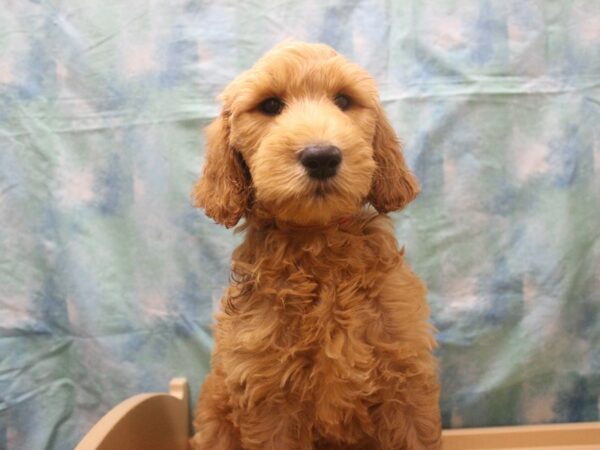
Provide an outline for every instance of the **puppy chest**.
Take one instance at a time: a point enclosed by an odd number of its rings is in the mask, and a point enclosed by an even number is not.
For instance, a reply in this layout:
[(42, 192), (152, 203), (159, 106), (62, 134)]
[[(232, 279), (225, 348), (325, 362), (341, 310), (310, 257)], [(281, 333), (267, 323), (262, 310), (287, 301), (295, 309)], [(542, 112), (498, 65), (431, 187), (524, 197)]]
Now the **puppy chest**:
[(320, 283), (311, 278), (303, 284), (299, 279), (288, 281), (281, 288), (271, 293), (270, 306), (257, 315), (256, 328), (247, 332), (243, 340), (273, 358), (273, 365), (270, 369), (276, 368), (273, 381), (282, 389), (303, 398), (313, 400), (323, 414), (330, 415), (327, 408), (334, 407), (340, 410), (345, 404), (351, 405), (356, 398), (368, 396), (375, 389), (371, 382), (376, 365), (375, 350), (368, 342), (369, 327), (380, 318), (375, 299), (377, 289), (362, 280), (341, 280), (336, 283)]

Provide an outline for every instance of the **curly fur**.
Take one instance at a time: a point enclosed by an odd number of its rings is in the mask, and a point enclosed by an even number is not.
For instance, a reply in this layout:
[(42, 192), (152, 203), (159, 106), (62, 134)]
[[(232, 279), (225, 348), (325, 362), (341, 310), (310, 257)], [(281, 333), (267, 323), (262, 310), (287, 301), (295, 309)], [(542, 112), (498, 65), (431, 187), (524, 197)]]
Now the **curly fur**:
[[(407, 170), (398, 140), (379, 103), (374, 81), (360, 68), (346, 61), (328, 46), (317, 44), (289, 43), (275, 48), (227, 87), (222, 96), (223, 112), (207, 130), (207, 156), (202, 176), (194, 191), (194, 202), (216, 221), (230, 228), (245, 218), (239, 229), (246, 237), (233, 255), (231, 284), (224, 295), (217, 318), (212, 368), (202, 388), (195, 420), (196, 433), (191, 442), (196, 450), (439, 449), (440, 442), (439, 388), (436, 362), (431, 352), (435, 344), (428, 318), (425, 287), (407, 265), (395, 239), (392, 221), (383, 213), (403, 208), (419, 192), (415, 177)], [(330, 182), (311, 181), (298, 161), (298, 151), (313, 143), (332, 143), (342, 150), (342, 167)], [(262, 100), (275, 95), (286, 101), (282, 114), (268, 117), (256, 108)], [(342, 112), (332, 100), (340, 91), (351, 98), (351, 107)]]

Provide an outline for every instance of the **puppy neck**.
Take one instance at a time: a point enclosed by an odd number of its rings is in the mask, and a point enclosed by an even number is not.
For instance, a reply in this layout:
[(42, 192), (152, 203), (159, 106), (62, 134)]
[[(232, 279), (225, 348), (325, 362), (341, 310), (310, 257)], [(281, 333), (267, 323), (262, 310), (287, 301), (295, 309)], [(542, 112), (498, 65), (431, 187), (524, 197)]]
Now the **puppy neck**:
[(377, 211), (370, 207), (366, 207), (353, 214), (349, 214), (335, 217), (324, 223), (305, 223), (275, 218), (263, 212), (254, 211), (254, 214), (248, 215), (244, 224), (241, 228), (244, 230), (249, 228), (256, 230), (274, 230), (294, 232), (321, 233), (337, 230), (344, 231), (361, 230), (364, 224), (369, 222), (375, 217), (379, 215)]

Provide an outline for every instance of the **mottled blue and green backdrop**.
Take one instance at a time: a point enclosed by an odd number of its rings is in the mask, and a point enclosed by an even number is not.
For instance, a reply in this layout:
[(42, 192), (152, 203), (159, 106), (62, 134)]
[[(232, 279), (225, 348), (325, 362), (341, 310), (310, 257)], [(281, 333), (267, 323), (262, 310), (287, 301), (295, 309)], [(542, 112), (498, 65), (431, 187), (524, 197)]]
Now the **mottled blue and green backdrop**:
[(434, 321), (440, 332), (444, 424), (451, 427), (598, 420), (600, 387), (600, 1), (485, 0), (391, 1), (363, 0), (255, 1), (145, 0), (4, 0), (0, 6), (0, 449), (70, 449), (110, 407), (136, 392), (165, 390), (171, 376), (188, 376), (195, 394), (209, 367), (211, 312), (228, 278), (228, 258), (237, 238), (190, 207), (189, 194), (202, 162), (202, 128), (219, 112), (215, 96), (237, 74), (278, 41), (288, 37), (328, 43), (369, 70), (379, 81), (384, 105), (405, 142), (408, 161), (422, 182), (423, 194), (404, 212), (395, 216), (399, 240), (407, 246), (408, 259), (429, 286)]

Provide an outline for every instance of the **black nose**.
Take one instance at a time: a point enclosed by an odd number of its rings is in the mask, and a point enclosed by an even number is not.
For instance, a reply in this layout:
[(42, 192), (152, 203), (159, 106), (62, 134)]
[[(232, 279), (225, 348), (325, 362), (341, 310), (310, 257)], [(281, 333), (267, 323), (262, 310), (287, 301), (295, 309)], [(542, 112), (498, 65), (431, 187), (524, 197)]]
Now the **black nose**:
[(325, 146), (312, 146), (304, 148), (299, 155), (299, 159), (301, 163), (306, 169), (311, 178), (322, 180), (332, 177), (336, 174), (338, 166), (340, 165), (342, 157), (340, 149), (338, 147), (331, 145), (327, 145)]

